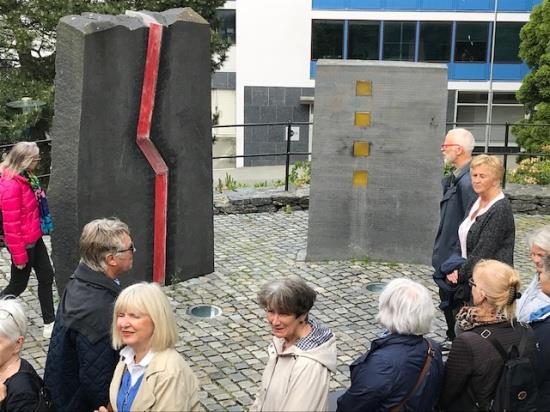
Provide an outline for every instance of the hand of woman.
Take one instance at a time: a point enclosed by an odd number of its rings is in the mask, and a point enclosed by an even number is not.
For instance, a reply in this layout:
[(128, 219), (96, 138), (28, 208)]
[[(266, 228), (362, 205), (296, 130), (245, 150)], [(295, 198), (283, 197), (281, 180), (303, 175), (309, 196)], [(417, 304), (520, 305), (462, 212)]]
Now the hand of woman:
[(99, 409), (94, 411), (95, 412), (113, 412), (113, 410), (110, 405), (109, 403), (107, 406), (108, 407), (102, 406), (100, 406)]
[(456, 284), (458, 281), (458, 270), (454, 270), (454, 271), (447, 275), (446, 277), (449, 282), (453, 284)]
[(21, 265), (15, 265), (17, 269), (21, 270), (27, 265), (23, 264)]

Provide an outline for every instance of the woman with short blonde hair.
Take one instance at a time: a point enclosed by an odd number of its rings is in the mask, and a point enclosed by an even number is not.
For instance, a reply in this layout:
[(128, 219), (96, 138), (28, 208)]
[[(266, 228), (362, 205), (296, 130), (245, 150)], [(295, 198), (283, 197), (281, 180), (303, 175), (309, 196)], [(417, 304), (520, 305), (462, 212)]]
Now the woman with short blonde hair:
[(501, 185), (504, 169), (501, 160), (495, 156), (482, 154), (474, 157), (470, 165), (470, 170), (472, 186), (478, 197), (458, 229), (459, 241), (457, 247), (462, 259), (462, 263), (457, 264), (452, 272), (448, 273), (446, 277), (448, 284), (457, 286), (453, 299), (461, 306), (469, 301), (471, 289), (468, 283), (472, 276), (474, 266), (482, 259), (493, 259), (503, 262), (512, 266), (515, 240), (515, 224), (511, 204), (502, 191)]
[[(115, 303), (113, 315), (113, 328), (112, 333), (113, 347), (120, 350), (121, 359), (116, 368), (110, 386), (110, 404), (114, 411), (127, 411), (131, 410), (148, 411), (193, 411), (199, 409), (198, 390), (198, 381), (191, 369), (180, 354), (174, 348), (178, 339), (177, 326), (171, 305), (159, 285), (143, 282), (130, 286), (122, 291)], [(107, 409), (102, 407), (101, 411)]]

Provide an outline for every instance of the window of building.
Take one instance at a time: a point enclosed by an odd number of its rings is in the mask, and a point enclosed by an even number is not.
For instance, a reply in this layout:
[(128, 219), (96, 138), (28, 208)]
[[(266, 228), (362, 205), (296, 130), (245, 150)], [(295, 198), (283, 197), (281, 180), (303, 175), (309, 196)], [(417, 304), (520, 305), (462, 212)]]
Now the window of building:
[[(459, 125), (456, 127), (463, 127), (469, 130), (474, 134), (478, 146), (483, 146), (485, 143), (487, 127), (483, 124), (487, 122), (488, 99), (488, 92), (473, 92), (459, 91), (457, 100), (455, 121), (458, 123), (482, 123), (479, 125)], [(515, 99), (515, 93), (507, 92), (494, 92), (493, 98), (489, 144), (498, 146), (503, 145), (505, 138), (505, 128), (504, 123), (508, 122), (512, 124), (524, 117), (524, 107)], [(509, 143), (514, 145), (515, 137), (509, 128)]]
[(457, 22), (456, 27), (455, 55), (454, 60), (457, 62), (487, 62), (487, 52), (489, 31), (489, 23), (485, 22)]
[(229, 40), (232, 44), (236, 44), (236, 11), (233, 9), (216, 9), (216, 16), (218, 20), (215, 30), (220, 34), (223, 39)]
[(520, 63), (521, 59), (518, 55), (519, 51), (520, 39), (519, 34), (523, 23), (511, 22), (498, 22), (495, 37), (495, 50), (494, 59), (495, 63)]
[(312, 41), (311, 58), (312, 60), (323, 59), (343, 59), (343, 32), (344, 22), (339, 20), (312, 20)]
[(434, 62), (448, 62), (450, 59), (452, 22), (422, 22), (420, 26), (419, 57), (419, 61)]
[(349, 38), (348, 59), (375, 60), (379, 58), (379, 43), (380, 21), (349, 21)]
[(383, 60), (414, 61), (415, 53), (416, 22), (384, 22), (383, 51)]

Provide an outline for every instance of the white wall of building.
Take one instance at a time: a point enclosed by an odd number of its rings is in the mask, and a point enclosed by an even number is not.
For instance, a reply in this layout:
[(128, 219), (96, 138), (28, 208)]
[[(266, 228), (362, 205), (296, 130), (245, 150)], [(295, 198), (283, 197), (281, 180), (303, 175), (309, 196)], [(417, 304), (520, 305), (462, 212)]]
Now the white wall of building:
[[(285, 87), (314, 87), (314, 81), (310, 79), (311, 17), (311, 0), (237, 0), (236, 24), (237, 42), (238, 50), (236, 54), (236, 105), (237, 109), (236, 118), (238, 124), (244, 123), (244, 86)], [(237, 129), (237, 154), (242, 154), (244, 150), (244, 136), (242, 127)], [(242, 167), (244, 160), (238, 158), (237, 165)]]

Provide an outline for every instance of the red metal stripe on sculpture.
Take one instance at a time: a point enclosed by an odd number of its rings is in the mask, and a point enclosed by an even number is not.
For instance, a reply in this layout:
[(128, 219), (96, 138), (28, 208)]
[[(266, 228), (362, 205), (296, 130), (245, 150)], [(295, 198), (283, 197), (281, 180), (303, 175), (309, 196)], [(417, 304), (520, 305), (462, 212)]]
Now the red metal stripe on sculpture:
[(154, 225), (153, 262), (153, 281), (163, 285), (165, 281), (166, 259), (167, 206), (168, 182), (168, 168), (166, 164), (150, 138), (151, 121), (155, 98), (162, 38), (163, 26), (152, 22), (149, 28), (148, 42), (140, 109), (137, 132), (137, 144), (153, 169), (155, 173)]

